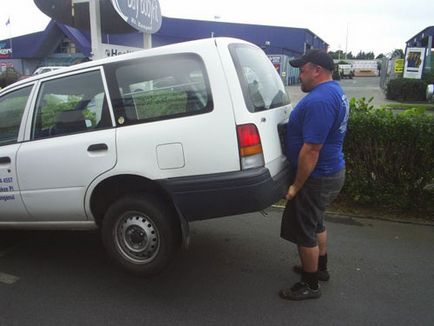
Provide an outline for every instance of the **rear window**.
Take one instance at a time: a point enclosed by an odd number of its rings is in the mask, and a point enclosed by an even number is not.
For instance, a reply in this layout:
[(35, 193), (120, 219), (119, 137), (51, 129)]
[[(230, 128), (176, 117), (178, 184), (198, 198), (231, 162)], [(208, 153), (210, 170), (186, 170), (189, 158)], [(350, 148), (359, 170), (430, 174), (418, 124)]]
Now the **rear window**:
[(202, 59), (194, 54), (179, 54), (177, 55), (168, 55), (123, 62), (107, 67), (108, 72), (114, 75), (115, 80), (110, 81), (117, 83), (111, 85), (116, 118), (118, 125), (140, 123), (161, 120), (199, 114), (211, 111), (213, 106), (212, 97), (206, 72)]
[(255, 112), (267, 110), (286, 105), (290, 102), (284, 86), (278, 74), (270, 61), (263, 51), (255, 47), (244, 44), (234, 44), (230, 46), (230, 51), (236, 67), (240, 83), (242, 88), (245, 101), (247, 107), (250, 112)]

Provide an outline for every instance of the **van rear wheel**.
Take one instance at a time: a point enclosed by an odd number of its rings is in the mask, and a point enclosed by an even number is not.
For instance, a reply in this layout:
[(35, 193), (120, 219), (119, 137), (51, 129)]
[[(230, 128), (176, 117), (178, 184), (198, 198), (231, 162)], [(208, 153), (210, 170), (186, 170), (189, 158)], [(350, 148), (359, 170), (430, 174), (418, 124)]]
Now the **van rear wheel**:
[(157, 273), (164, 269), (172, 259), (180, 245), (180, 229), (179, 224), (170, 209), (157, 198), (151, 195), (143, 194), (136, 194), (123, 197), (110, 206), (105, 215), (102, 226), (102, 234), (103, 242), (110, 256), (119, 264), (124, 268), (133, 273), (143, 276), (149, 276)]

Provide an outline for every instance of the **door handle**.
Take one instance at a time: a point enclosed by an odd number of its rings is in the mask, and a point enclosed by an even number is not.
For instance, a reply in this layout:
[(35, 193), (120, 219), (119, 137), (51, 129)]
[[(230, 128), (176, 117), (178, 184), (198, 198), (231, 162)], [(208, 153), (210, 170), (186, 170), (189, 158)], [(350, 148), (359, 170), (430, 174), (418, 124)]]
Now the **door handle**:
[(9, 157), (0, 157), (0, 164), (7, 164), (11, 163), (11, 158)]
[(94, 144), (89, 146), (87, 150), (89, 152), (102, 151), (106, 151), (108, 150), (108, 146), (104, 143), (100, 143), (98, 144)]

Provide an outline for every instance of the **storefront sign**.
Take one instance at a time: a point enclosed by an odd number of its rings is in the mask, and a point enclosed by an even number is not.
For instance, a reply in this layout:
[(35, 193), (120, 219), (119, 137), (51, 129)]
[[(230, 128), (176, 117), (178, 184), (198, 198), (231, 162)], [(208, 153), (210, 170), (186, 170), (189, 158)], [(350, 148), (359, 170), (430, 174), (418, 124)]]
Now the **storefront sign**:
[[(281, 65), (281, 56), (272, 55), (268, 55), (269, 58), (276, 70), (280, 75)], [(283, 72), (282, 75), (283, 77)]]
[(12, 54), (12, 49), (10, 46), (10, 42), (8, 41), (3, 41), (5, 42), (0, 42), (0, 58), (7, 59), (5, 58), (10, 58)]
[(394, 72), (397, 74), (402, 74), (404, 70), (404, 59), (396, 59), (395, 63), (394, 64)]
[(404, 72), (403, 77), (408, 78), (420, 79), (421, 78), (424, 65), (425, 56), (426, 48), (407, 48), (405, 60)]
[(104, 57), (109, 57), (116, 56), (141, 50), (143, 50), (143, 48), (139, 48), (122, 46), (118, 45), (110, 44), (101, 44), (99, 48), (101, 52), (101, 58)]
[(270, 60), (273, 64), (280, 64), (281, 62), (281, 56), (269, 55), (268, 56)]
[(150, 34), (156, 32), (160, 29), (162, 21), (161, 12), (160, 6), (158, 0), (111, 0), (113, 6), (117, 12), (122, 18), (123, 20), (136, 29), (142, 32)]

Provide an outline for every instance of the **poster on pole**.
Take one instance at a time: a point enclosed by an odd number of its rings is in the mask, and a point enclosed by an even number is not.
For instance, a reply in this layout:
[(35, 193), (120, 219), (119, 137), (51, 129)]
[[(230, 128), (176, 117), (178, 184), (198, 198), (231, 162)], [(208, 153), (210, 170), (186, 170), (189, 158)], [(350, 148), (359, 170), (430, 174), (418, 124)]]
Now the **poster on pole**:
[(11, 42), (10, 40), (0, 41), (0, 58), (4, 59), (11, 58), (12, 54), (12, 49)]
[(396, 59), (394, 63), (394, 70), (395, 74), (402, 74), (404, 70), (404, 59)]
[(402, 77), (407, 78), (419, 79), (422, 77), (422, 73), (424, 65), (425, 56), (426, 48), (414, 47), (412, 48), (407, 48), (405, 59), (404, 73)]

